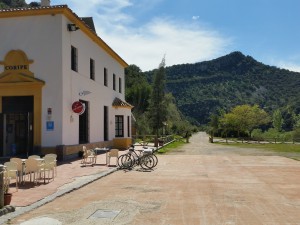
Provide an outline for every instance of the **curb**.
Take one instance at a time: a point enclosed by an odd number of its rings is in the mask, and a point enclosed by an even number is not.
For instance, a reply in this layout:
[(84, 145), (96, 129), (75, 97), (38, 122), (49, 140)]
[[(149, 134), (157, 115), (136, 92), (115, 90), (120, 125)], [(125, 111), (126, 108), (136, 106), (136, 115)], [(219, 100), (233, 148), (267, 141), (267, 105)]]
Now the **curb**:
[(48, 203), (53, 201), (57, 198), (85, 186), (99, 179), (115, 172), (119, 170), (118, 168), (114, 168), (107, 171), (106, 171), (92, 175), (89, 175), (85, 180), (78, 183), (77, 183), (71, 187), (63, 189), (64, 190), (58, 190), (57, 192), (50, 195), (28, 206), (24, 207), (21, 208), (2, 216), (0, 216), (0, 225), (10, 221), (10, 220), (23, 214), (33, 210)]

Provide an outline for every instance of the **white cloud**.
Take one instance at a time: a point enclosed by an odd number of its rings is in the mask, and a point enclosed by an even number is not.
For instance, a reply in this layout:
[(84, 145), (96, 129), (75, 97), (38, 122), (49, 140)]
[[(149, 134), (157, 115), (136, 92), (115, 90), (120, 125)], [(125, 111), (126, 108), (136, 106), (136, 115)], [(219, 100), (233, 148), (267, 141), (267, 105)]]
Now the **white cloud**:
[(270, 62), (269, 65), (274, 65), (279, 68), (282, 68), (287, 69), (291, 71), (298, 72), (300, 72), (300, 54), (293, 54), (295, 55), (290, 55), (283, 60), (279, 57), (275, 55), (266, 58), (266, 61)]
[(187, 24), (160, 18), (152, 21), (138, 28), (129, 28), (125, 31), (115, 30), (111, 32), (107, 32), (101, 33), (104, 39), (115, 51), (119, 53), (122, 58), (130, 64), (135, 64), (145, 71), (157, 68), (164, 54), (166, 54), (166, 66), (177, 64), (192, 63), (213, 58), (220, 55), (223, 52), (230, 42), (230, 40), (223, 39), (219, 34), (210, 30), (194, 25)]
[[(140, 67), (144, 71), (157, 68), (164, 54), (166, 54), (166, 66), (170, 66), (175, 64), (192, 63), (217, 57), (223, 54), (231, 41), (223, 37), (219, 34), (211, 29), (199, 25), (198, 20), (188, 21), (184, 22), (174, 18), (150, 18), (146, 24), (141, 24), (137, 27), (132, 24), (139, 19), (125, 12), (130, 7), (140, 7), (140, 2), (133, 0), (88, 0), (82, 1), (74, 0), (68, 0), (67, 5), (80, 17), (93, 16), (96, 29), (99, 36), (117, 53), (129, 64), (134, 64)], [(50, 4), (66, 4), (60, 0), (53, 0)], [(155, 0), (153, 7), (163, 0)], [(153, 1), (147, 0), (142, 0), (143, 3)]]
[(192, 16), (193, 21), (194, 20), (197, 20), (201, 17), (197, 16)]
[(300, 72), (300, 64), (297, 64), (289, 62), (281, 62), (283, 61), (280, 62), (277, 64), (280, 68), (284, 68), (289, 70), (292, 71), (296, 72)]

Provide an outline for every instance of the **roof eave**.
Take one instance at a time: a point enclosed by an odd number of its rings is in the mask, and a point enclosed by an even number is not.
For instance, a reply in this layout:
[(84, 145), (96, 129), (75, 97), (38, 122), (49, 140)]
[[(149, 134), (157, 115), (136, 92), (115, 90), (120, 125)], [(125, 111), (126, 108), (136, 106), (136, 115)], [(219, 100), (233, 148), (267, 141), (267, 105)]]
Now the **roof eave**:
[(65, 15), (68, 19), (78, 27), (87, 35), (96, 43), (103, 49), (112, 57), (124, 68), (128, 67), (128, 64), (110, 47), (86, 24), (66, 5), (59, 5), (57, 6), (42, 7), (22, 8), (10, 9), (4, 10), (0, 10), (0, 18), (5, 18), (18, 17), (27, 16), (50, 15), (61, 14)]

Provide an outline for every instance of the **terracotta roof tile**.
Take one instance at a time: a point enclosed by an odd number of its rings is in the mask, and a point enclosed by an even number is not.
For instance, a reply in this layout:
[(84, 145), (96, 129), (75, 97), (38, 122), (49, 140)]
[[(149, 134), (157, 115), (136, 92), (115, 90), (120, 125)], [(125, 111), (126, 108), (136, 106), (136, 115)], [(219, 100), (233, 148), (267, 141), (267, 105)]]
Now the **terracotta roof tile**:
[(132, 108), (134, 107), (130, 104), (124, 101), (123, 101), (120, 99), (116, 97), (113, 102), (112, 105), (112, 106), (117, 107), (127, 107)]
[(11, 12), (24, 11), (28, 11), (37, 10), (44, 9), (61, 8), (68, 8), (68, 6), (66, 5), (56, 5), (52, 6), (47, 6), (31, 7), (24, 7), (14, 8), (4, 9), (0, 9), (0, 13), (3, 12)]

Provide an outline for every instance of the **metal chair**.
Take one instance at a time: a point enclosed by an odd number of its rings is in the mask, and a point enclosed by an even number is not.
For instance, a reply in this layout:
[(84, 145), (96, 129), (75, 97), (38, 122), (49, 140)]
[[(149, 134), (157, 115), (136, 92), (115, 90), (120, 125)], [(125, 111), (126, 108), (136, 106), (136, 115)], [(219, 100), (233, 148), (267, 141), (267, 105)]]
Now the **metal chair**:
[(94, 150), (90, 149), (87, 149), (86, 146), (83, 146), (83, 156), (82, 163), (83, 163), (85, 167), (87, 163), (88, 164), (91, 164), (93, 166), (95, 163), (96, 165), (97, 155)]

